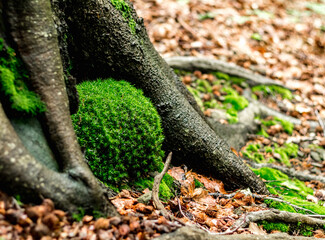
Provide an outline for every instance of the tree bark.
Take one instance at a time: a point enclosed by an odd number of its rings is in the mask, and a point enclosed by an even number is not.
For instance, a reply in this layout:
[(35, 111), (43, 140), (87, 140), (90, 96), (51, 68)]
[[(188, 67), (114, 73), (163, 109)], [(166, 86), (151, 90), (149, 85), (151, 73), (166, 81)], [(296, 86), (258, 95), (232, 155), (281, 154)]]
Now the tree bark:
[(21, 184), (21, 186), (10, 184), (11, 190), (24, 195), (34, 190), (32, 200), (36, 198), (34, 193), (39, 192), (44, 197), (48, 197), (54, 200), (57, 205), (70, 211), (82, 207), (87, 211), (98, 210), (115, 215), (116, 211), (105, 195), (103, 190), (87, 165), (82, 154), (72, 125), (68, 104), (68, 99), (63, 76), (62, 64), (58, 46), (57, 34), (52, 17), (51, 5), (49, 0), (11, 0), (3, 2), (8, 26), (8, 30), (30, 74), (30, 82), (47, 107), (44, 115), (45, 129), (48, 133), (59, 166), (62, 173), (51, 171), (31, 157), (23, 146), (2, 111), (1, 113), (0, 136), (2, 151), (0, 149), (0, 163), (3, 167), (1, 177), (3, 181), (9, 183), (11, 179)]
[(255, 192), (267, 194), (268, 192), (263, 182), (232, 152), (227, 144), (206, 122), (201, 112), (196, 106), (195, 102), (188, 103), (193, 99), (185, 88), (179, 82), (172, 70), (159, 55), (155, 50), (148, 37), (142, 19), (138, 18), (134, 10), (132, 15), (136, 23), (136, 33), (132, 33), (127, 21), (123, 17), (119, 10), (115, 9), (109, 0), (67, 0), (64, 9), (71, 36), (74, 40), (72, 49), (79, 49), (71, 53), (75, 69), (74, 73), (81, 79), (112, 76), (116, 78), (124, 78), (143, 90), (146, 96), (150, 98), (160, 114), (166, 139), (165, 144), (165, 149), (174, 153), (174, 159), (180, 163), (184, 163), (202, 173), (209, 174), (222, 180), (228, 188), (249, 187)]
[(15, 132), (6, 116), (0, 102), (0, 174), (1, 190), (11, 194), (19, 194), (23, 200), (34, 202), (39, 202), (45, 198), (51, 198), (57, 207), (72, 212), (76, 212), (81, 208), (90, 213), (94, 210), (100, 210), (104, 213), (112, 215), (116, 215), (116, 210), (108, 201), (103, 194), (95, 193), (95, 191), (87, 186), (82, 182), (72, 178), (66, 173), (61, 173), (51, 170), (44, 165), (33, 158), (25, 148)]

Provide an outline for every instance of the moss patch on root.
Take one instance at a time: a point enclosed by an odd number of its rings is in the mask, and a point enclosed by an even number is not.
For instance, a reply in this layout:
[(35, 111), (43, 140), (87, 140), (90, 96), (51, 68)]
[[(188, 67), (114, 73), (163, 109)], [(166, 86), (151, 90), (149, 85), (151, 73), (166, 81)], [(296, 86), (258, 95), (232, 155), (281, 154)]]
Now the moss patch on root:
[(42, 102), (37, 94), (29, 90), (27, 86), (28, 80), (29, 78), (27, 72), (24, 68), (22, 61), (18, 57), (13, 49), (4, 45), (4, 40), (0, 38), (0, 86), (1, 92), (4, 96), (6, 102), (7, 100), (11, 106), (13, 110), (18, 112), (32, 115), (36, 115), (37, 113), (45, 111), (45, 104)]
[(253, 92), (261, 92), (264, 96), (275, 95), (280, 95), (283, 99), (287, 99), (291, 100), (293, 97), (293, 96), (290, 90), (287, 89), (279, 86), (273, 85), (257, 85), (259, 86), (254, 86), (252, 89)]
[(132, 16), (132, 11), (129, 5), (123, 0), (111, 0), (112, 5), (118, 10), (120, 11), (124, 19), (127, 21), (133, 35), (134, 34), (136, 33), (136, 23)]

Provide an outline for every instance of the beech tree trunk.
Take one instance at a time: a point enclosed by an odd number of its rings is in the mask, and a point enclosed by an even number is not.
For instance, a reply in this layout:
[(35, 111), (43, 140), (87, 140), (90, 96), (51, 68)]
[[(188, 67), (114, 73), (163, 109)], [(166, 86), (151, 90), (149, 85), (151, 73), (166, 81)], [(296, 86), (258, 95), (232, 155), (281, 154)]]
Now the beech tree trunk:
[(112, 215), (116, 215), (116, 210), (109, 201), (99, 183), (88, 167), (78, 144), (71, 120), (68, 104), (68, 99), (63, 76), (62, 64), (58, 44), (57, 34), (52, 17), (51, 5), (49, 0), (7, 0), (2, 3), (9, 34), (15, 44), (24, 63), (30, 75), (30, 81), (35, 91), (46, 105), (46, 109), (43, 119), (46, 131), (54, 153), (56, 153), (57, 164), (60, 168), (60, 172), (56, 172), (47, 168), (43, 164), (36, 161), (27, 151), (14, 131), (0, 106), (0, 177), (1, 187), (12, 193), (19, 193), (24, 198), (28, 197), (35, 201), (40, 198), (52, 198), (58, 206), (71, 212), (76, 212), (80, 206), (86, 211), (99, 210)]
[[(252, 191), (264, 194), (268, 192), (263, 182), (232, 152), (227, 144), (212, 128), (207, 122), (192, 96), (167, 64), (155, 50), (148, 37), (142, 19), (138, 18), (130, 3), (126, 2), (132, 8), (132, 16), (136, 23), (135, 34), (131, 29), (119, 10), (115, 9), (109, 0), (52, 0), (56, 23), (54, 26), (50, 0), (0, 0), (0, 11), (4, 16), (0, 26), (0, 32), (5, 31), (7, 38), (12, 40), (30, 73), (30, 80), (35, 91), (46, 105), (46, 111), (42, 119), (45, 126), (45, 131), (59, 167), (58, 171), (49, 168), (31, 156), (15, 132), (0, 104), (0, 188), (10, 193), (28, 196), (33, 202), (43, 198), (52, 198), (57, 206), (72, 212), (81, 207), (87, 211), (100, 210), (111, 215), (117, 214), (115, 209), (105, 196), (105, 192), (91, 172), (84, 160), (71, 123), (68, 100), (63, 74), (62, 59), (66, 68), (68, 66), (66, 56), (70, 56), (73, 68), (72, 72), (80, 80), (111, 77), (124, 78), (143, 90), (155, 105), (161, 117), (166, 139), (164, 146), (167, 151), (172, 151), (174, 164), (182, 162), (199, 172), (209, 174), (223, 181), (230, 188), (245, 188), (250, 187)], [(60, 31), (61, 59), (55, 26)], [(3, 29), (7, 25), (7, 32)]]
[[(233, 153), (227, 143), (210, 127), (193, 98), (172, 70), (156, 51), (148, 38), (142, 19), (138, 17), (133, 9), (132, 16), (136, 23), (136, 33), (132, 32), (126, 19), (124, 19), (120, 11), (114, 8), (109, 0), (67, 0), (60, 6), (65, 15), (65, 19), (69, 28), (70, 37), (74, 40), (70, 46), (73, 65), (75, 69), (74, 74), (80, 79), (94, 79), (98, 77), (104, 78), (110, 76), (117, 78), (124, 78), (143, 90), (145, 94), (152, 100), (162, 119), (162, 124), (166, 138), (165, 149), (173, 152), (173, 163), (183, 163), (199, 172), (211, 175), (222, 180), (228, 188), (250, 188), (255, 192), (266, 194), (269, 193), (263, 182), (244, 164), (242, 160)], [(131, 2), (126, 1), (130, 7)]]

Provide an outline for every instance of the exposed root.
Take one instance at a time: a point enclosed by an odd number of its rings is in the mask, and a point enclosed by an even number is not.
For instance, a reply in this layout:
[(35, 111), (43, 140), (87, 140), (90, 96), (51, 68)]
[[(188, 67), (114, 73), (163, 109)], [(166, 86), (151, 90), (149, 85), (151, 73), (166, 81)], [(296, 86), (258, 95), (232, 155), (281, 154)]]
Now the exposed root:
[(243, 78), (245, 78), (250, 86), (263, 85), (276, 85), (290, 90), (292, 90), (280, 83), (249, 70), (233, 64), (214, 59), (209, 58), (195, 57), (177, 56), (175, 57), (169, 57), (165, 59), (169, 66), (173, 68), (191, 71), (197, 70), (206, 71), (220, 71), (227, 74)]
[[(246, 125), (253, 124), (255, 116), (259, 116), (264, 117), (270, 116), (277, 117), (290, 122), (294, 124), (295, 125), (301, 125), (302, 121), (299, 119), (289, 116), (271, 108), (270, 108), (263, 104), (251, 98), (251, 89), (247, 89), (243, 91), (243, 96), (250, 102), (249, 106), (239, 113), (239, 122), (245, 123)], [(311, 129), (315, 129), (318, 125), (319, 127), (319, 122), (315, 121), (308, 121), (306, 122), (310, 125)]]
[(163, 177), (167, 171), (172, 157), (172, 152), (170, 152), (169, 155), (168, 155), (165, 163), (162, 172), (155, 176), (154, 181), (152, 192), (152, 198), (154, 206), (156, 209), (160, 210), (163, 216), (168, 219), (174, 220), (175, 218), (167, 212), (162, 203), (160, 202), (159, 197), (159, 187)]
[(261, 163), (249, 162), (249, 166), (250, 165), (254, 168), (260, 168), (267, 167), (275, 169), (280, 171), (292, 178), (296, 178), (302, 181), (309, 181), (314, 180), (319, 181), (323, 183), (325, 183), (325, 177), (321, 176), (318, 176), (314, 175), (299, 171), (296, 171), (293, 169), (285, 167), (272, 164), (265, 164)]
[[(325, 223), (325, 220), (315, 218), (305, 215), (298, 213), (293, 213), (284, 211), (274, 210), (264, 210), (266, 211), (251, 212), (246, 215), (241, 216), (234, 224), (233, 226), (241, 225), (242, 227), (246, 227), (248, 226), (250, 222), (256, 222), (265, 220), (271, 222), (276, 222), (295, 223), (302, 222), (300, 223), (305, 224), (313, 226), (318, 226), (322, 227)], [(243, 225), (242, 223), (245, 219), (245, 223)]]

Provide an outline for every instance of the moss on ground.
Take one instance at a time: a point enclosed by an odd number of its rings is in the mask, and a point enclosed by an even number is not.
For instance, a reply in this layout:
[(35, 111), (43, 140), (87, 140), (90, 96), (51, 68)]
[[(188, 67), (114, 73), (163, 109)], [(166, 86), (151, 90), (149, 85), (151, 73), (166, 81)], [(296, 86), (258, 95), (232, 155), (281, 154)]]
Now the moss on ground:
[(228, 119), (229, 123), (234, 123), (238, 122), (238, 111), (240, 111), (246, 108), (249, 104), (248, 100), (244, 97), (239, 95), (237, 91), (229, 87), (226, 87), (222, 88), (222, 91), (227, 94), (223, 103), (225, 107), (227, 110)]
[(4, 45), (4, 40), (0, 38), (0, 84), (1, 94), (5, 94), (4, 95), (11, 105), (12, 109), (21, 113), (25, 113), (32, 115), (45, 111), (45, 104), (42, 102), (37, 94), (29, 90), (27, 86), (28, 80), (29, 78), (27, 72), (24, 68), (22, 61), (18, 57), (13, 49)]
[[(252, 169), (255, 173), (261, 177), (262, 179), (267, 180), (266, 185), (271, 194), (278, 195), (284, 200), (293, 204), (310, 210), (318, 214), (325, 215), (325, 208), (320, 205), (306, 200), (307, 195), (312, 195), (314, 191), (310, 188), (305, 186), (304, 182), (300, 181), (296, 179), (291, 179), (285, 174), (278, 170), (273, 169), (269, 168), (263, 168), (259, 169)], [(258, 224), (263, 225), (264, 229), (269, 232), (272, 230), (278, 230), (283, 232), (294, 233), (298, 233), (305, 236), (312, 236), (312, 231), (319, 229), (316, 227), (312, 227), (305, 224), (297, 223), (299, 224), (272, 223), (271, 222), (263, 221)], [(290, 212), (306, 214), (311, 214), (307, 211), (297, 210), (292, 206), (288, 204), (271, 200), (266, 200), (264, 201), (268, 206), (268, 207)]]
[[(162, 180), (159, 187), (159, 197), (164, 200), (166, 201), (174, 197), (173, 191), (174, 189), (174, 179), (169, 174), (165, 174), (165, 175)], [(140, 191), (147, 188), (152, 189), (154, 181), (154, 178), (152, 177), (148, 178), (139, 180), (134, 183), (134, 186), (138, 187)]]
[(283, 99), (287, 99), (291, 100), (293, 97), (291, 91), (285, 88), (279, 86), (273, 85), (257, 85), (259, 86), (254, 86), (252, 89), (253, 92), (260, 92), (264, 95), (267, 96), (272, 95), (270, 96), (279, 94)]
[(79, 111), (71, 117), (77, 134), (78, 140), (82, 148), (85, 149), (85, 156), (95, 176), (105, 183), (116, 188), (121, 189), (122, 187), (129, 186), (140, 178), (147, 178), (150, 172), (159, 171), (162, 165), (162, 158), (164, 154), (161, 148), (164, 137), (162, 133), (160, 118), (156, 110), (148, 99), (143, 95), (142, 91), (137, 89), (124, 81), (116, 81), (112, 79), (88, 82), (84, 82), (77, 86), (80, 97), (80, 104)]
[(133, 35), (134, 34), (136, 33), (136, 23), (132, 16), (132, 10), (128, 4), (123, 0), (111, 0), (112, 5), (118, 10), (122, 13), (123, 18), (127, 21)]
[(265, 137), (269, 137), (269, 136), (266, 132), (267, 128), (274, 125), (279, 124), (282, 126), (284, 131), (289, 134), (292, 134), (294, 128), (294, 124), (288, 121), (281, 119), (277, 117), (274, 117), (274, 118), (270, 120), (264, 120), (259, 118), (261, 117), (256, 117), (256, 119), (260, 121), (262, 126), (261, 127), (259, 134), (265, 136)]

